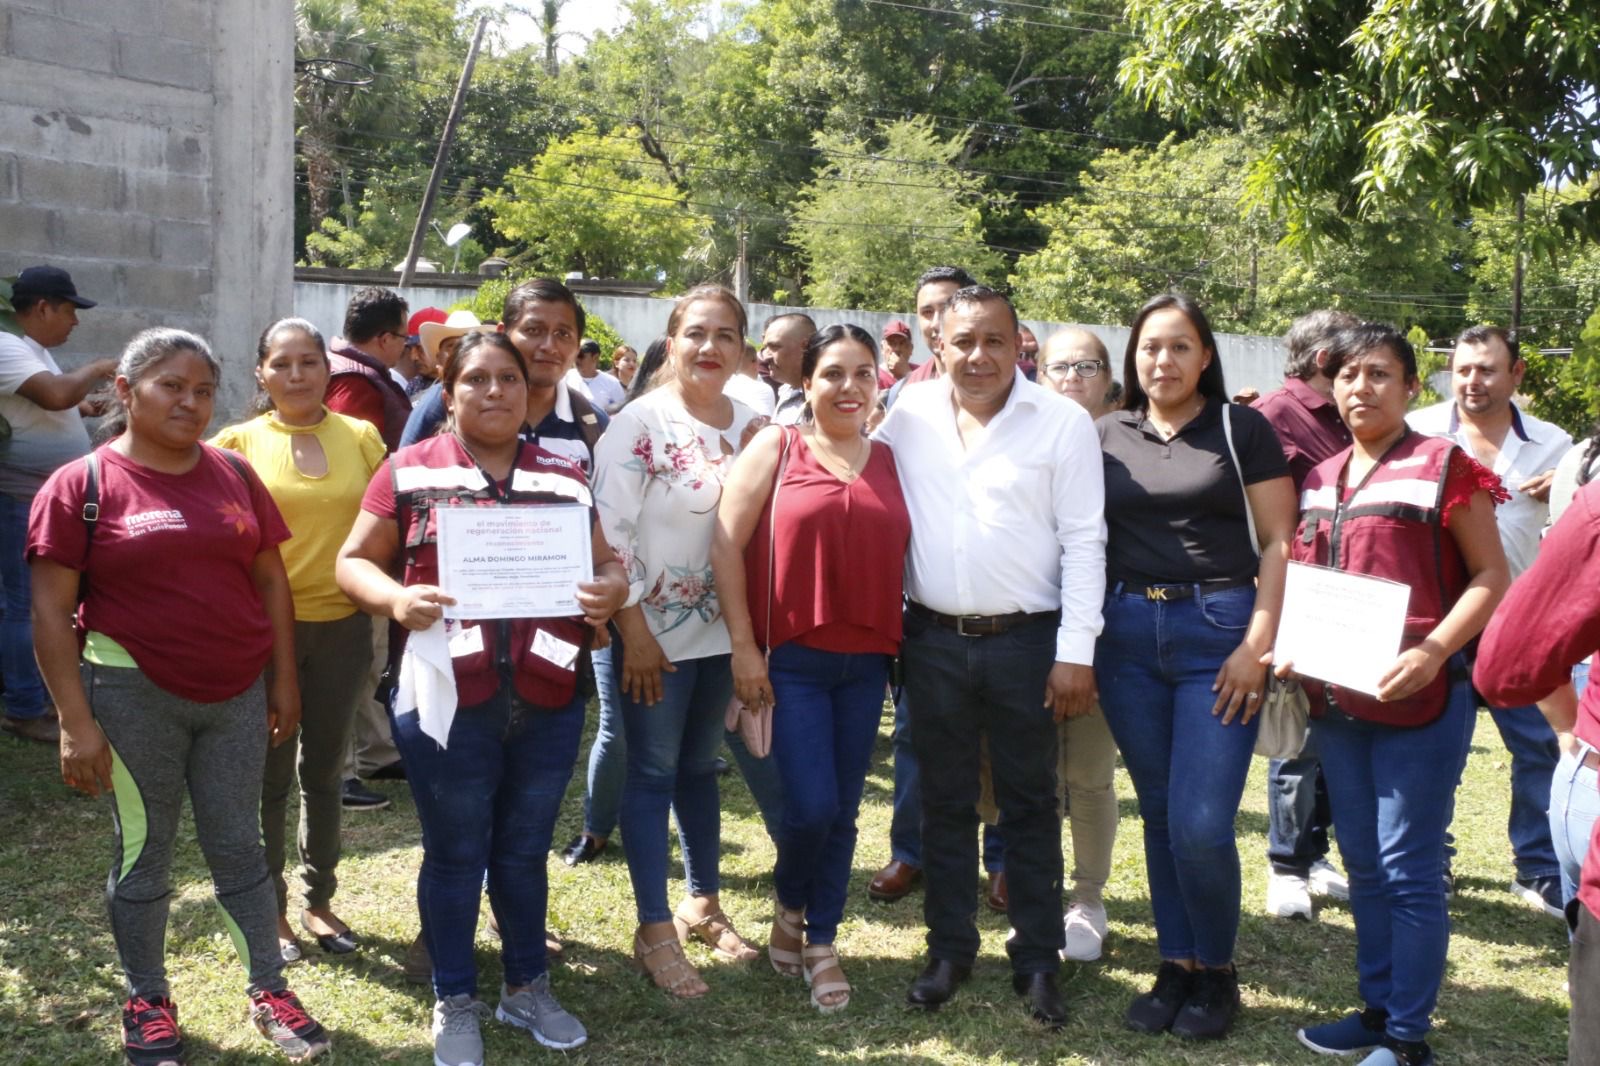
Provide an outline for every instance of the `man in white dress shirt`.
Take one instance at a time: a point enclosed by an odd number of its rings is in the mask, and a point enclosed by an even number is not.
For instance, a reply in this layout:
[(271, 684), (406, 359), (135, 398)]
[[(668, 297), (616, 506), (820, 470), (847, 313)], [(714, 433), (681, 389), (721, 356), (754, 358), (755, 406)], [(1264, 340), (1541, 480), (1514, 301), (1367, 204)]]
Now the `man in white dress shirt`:
[(979, 947), (977, 904), (979, 751), (986, 737), (1004, 838), (1012, 936), (1007, 942), (1016, 990), (1027, 998), (1033, 1017), (1056, 1029), (1066, 1018), (1056, 979), (1064, 936), (1061, 922), (1062, 852), (1055, 777), (1058, 719), (1094, 711), (1093, 651), (1101, 627), (1105, 580), (1102, 460), (1091, 421), (1080, 406), (1022, 378), (1016, 367), (1020, 340), (1015, 311), (1003, 296), (980, 285), (956, 291), (944, 313), (940, 337), (945, 374), (926, 387), (905, 391), (876, 436), (892, 447), (913, 526), (905, 582), (909, 602), (902, 653), (912, 721), (912, 742), (922, 773), (922, 840), (929, 961), (908, 992), (909, 1002), (931, 1009), (946, 1001), (969, 975)]
[(773, 417), (775, 406), (775, 391), (757, 374), (758, 358), (755, 347), (746, 343), (744, 356), (724, 387), (724, 394), (741, 402), (769, 420)]
[(801, 372), (805, 346), (816, 330), (815, 322), (804, 313), (790, 312), (769, 318), (763, 328), (762, 343), (758, 358), (762, 364), (768, 367), (771, 380), (779, 384), (772, 420), (780, 425), (795, 425), (800, 421), (805, 403)]
[[(1507, 331), (1494, 326), (1475, 326), (1458, 337), (1450, 365), (1452, 400), (1413, 412), (1407, 422), (1419, 432), (1452, 440), (1498, 475), (1511, 500), (1495, 509), (1498, 528), (1513, 580), (1533, 563), (1549, 513), (1548, 499), (1555, 466), (1573, 444), (1569, 434), (1520, 410), (1512, 399), (1522, 381), (1526, 367)], [(1559, 752), (1556, 736), (1536, 706), (1491, 708), (1490, 712), (1511, 755), (1512, 802), (1508, 830), (1516, 867), (1511, 891), (1557, 918), (1564, 918), (1559, 870), (1546, 813)]]

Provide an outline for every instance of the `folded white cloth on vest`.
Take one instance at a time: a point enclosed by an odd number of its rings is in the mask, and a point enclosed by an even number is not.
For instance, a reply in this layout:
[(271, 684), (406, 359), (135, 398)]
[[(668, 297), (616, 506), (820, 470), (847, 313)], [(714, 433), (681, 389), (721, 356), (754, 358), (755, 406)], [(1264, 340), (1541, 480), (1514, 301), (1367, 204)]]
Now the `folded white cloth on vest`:
[(410, 632), (400, 665), (396, 697), (396, 715), (416, 710), (421, 730), (443, 748), (447, 748), (450, 728), (459, 704), (450, 645), (450, 633), (444, 620), (440, 619), (424, 630)]

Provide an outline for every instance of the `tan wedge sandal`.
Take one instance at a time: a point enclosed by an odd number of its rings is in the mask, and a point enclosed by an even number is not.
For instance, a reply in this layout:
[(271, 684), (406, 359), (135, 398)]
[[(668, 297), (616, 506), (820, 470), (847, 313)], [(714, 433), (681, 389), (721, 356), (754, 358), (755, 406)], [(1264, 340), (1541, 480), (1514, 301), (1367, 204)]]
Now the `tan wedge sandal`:
[(653, 944), (645, 941), (643, 931), (639, 929), (634, 936), (633, 952), (635, 965), (654, 985), (677, 999), (695, 999), (705, 995), (709, 990), (694, 967), (688, 961), (676, 936), (668, 936)]
[[(837, 954), (832, 944), (806, 944), (803, 950), (804, 980), (810, 991), (811, 1002), (821, 1014), (831, 1014), (845, 1009), (849, 1003), (851, 988), (840, 966)], [(832, 1002), (824, 1002), (824, 996), (840, 996)]]
[(803, 933), (804, 911), (787, 909), (779, 901), (776, 905), (773, 927), (770, 934), (767, 952), (769, 960), (775, 971), (784, 976), (799, 977), (803, 975), (804, 967), (802, 952), (804, 945)]
[(749, 962), (759, 958), (759, 952), (738, 933), (719, 905), (703, 917), (684, 913), (684, 906), (680, 905), (673, 919), (679, 941), (685, 945), (692, 936), (710, 947), (716, 956), (727, 961)]

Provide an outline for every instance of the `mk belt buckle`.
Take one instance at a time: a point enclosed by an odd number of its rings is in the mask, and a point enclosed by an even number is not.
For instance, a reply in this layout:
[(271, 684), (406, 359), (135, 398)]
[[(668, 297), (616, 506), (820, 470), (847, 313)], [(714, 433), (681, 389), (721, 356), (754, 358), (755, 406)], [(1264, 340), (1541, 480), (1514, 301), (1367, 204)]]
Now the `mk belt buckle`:
[(1153, 601), (1168, 602), (1168, 588), (1157, 586), (1146, 586), (1145, 591), (1146, 600)]
[(965, 625), (970, 621), (974, 623), (989, 623), (988, 619), (981, 618), (974, 616), (957, 616), (955, 630), (961, 637), (974, 638), (989, 635), (989, 633), (973, 632), (968, 632)]

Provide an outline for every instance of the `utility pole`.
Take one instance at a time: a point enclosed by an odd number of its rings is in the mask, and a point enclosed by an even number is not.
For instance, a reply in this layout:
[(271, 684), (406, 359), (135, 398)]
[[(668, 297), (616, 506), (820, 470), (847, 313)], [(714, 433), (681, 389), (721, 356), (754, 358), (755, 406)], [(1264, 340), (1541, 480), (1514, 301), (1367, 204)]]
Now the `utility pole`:
[(1520, 326), (1522, 315), (1523, 287), (1523, 248), (1525, 205), (1525, 196), (1519, 196), (1516, 205), (1516, 235), (1512, 287), (1512, 297), (1510, 329), (1514, 339), (1520, 344)]
[(412, 282), (417, 260), (454, 136), (460, 117), (476, 60), (487, 25), (488, 15), (481, 15), (478, 22), (453, 99), (407, 251), (399, 283), (401, 289), (408, 287)]
[(747, 254), (747, 235), (744, 211), (741, 206), (736, 216), (737, 252), (734, 277), (735, 294), (741, 303), (749, 304), (749, 274)]

